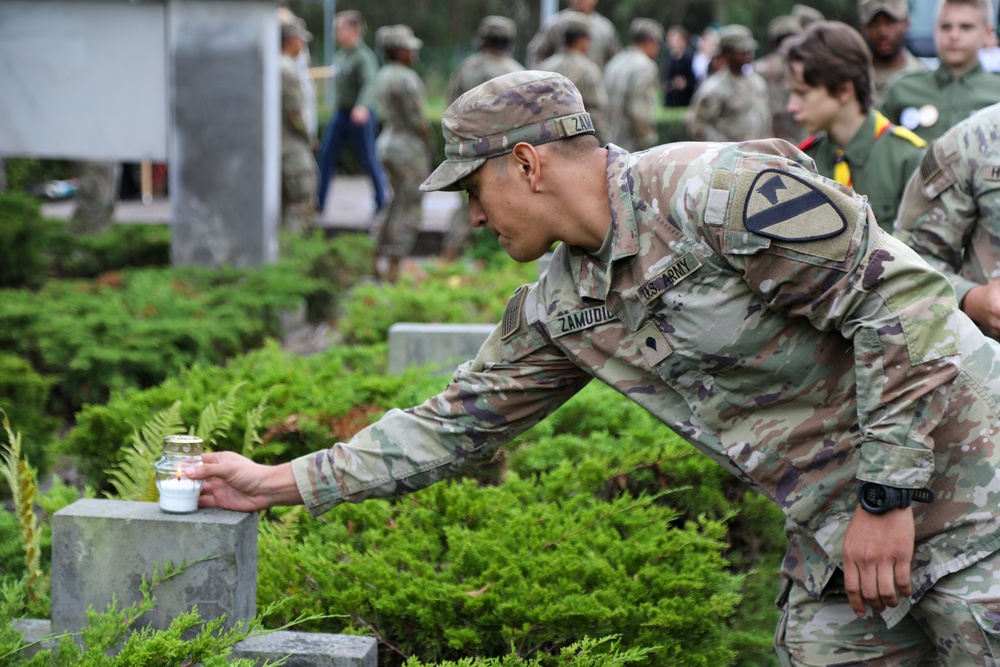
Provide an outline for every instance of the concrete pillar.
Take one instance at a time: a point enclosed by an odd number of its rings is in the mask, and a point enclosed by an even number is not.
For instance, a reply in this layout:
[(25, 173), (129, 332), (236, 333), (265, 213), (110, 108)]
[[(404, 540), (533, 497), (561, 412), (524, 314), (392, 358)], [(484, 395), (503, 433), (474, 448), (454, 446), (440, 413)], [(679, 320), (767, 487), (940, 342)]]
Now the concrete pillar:
[(274, 1), (258, 0), (169, 0), (167, 4), (167, 48), (172, 68), (170, 79), (172, 125), (169, 182), (173, 211), (171, 256), (173, 264), (255, 266), (275, 261), (278, 256), (277, 234), (280, 211), (280, 84), (278, 64), (280, 45)]
[(193, 514), (178, 515), (162, 513), (156, 503), (93, 499), (82, 499), (53, 515), (51, 603), (51, 627), (54, 632), (77, 632), (85, 625), (88, 605), (98, 612), (104, 611), (114, 593), (120, 609), (141, 599), (140, 586), (143, 576), (149, 581), (155, 566), (162, 573), (164, 561), (169, 560), (175, 565), (208, 556), (217, 558), (191, 565), (182, 574), (156, 587), (156, 606), (139, 620), (140, 625), (151, 624), (154, 629), (166, 629), (176, 616), (196, 605), (202, 618), (209, 619), (226, 614), (228, 624), (252, 618), (256, 613), (257, 544), (257, 514), (204, 508)]
[(450, 375), (457, 365), (475, 357), (478, 351), (495, 327), (493, 324), (446, 324), (424, 323), (398, 323), (390, 326), (388, 334), (389, 356), (389, 372), (397, 374), (410, 367), (432, 366), (436, 375)]

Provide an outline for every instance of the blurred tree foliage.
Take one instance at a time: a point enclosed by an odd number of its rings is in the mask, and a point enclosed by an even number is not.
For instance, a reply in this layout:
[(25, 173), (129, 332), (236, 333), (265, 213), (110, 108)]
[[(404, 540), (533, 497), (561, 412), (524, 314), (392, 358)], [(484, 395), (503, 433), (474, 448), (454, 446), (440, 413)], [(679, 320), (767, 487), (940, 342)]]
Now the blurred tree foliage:
[[(430, 97), (440, 95), (449, 74), (458, 63), (477, 49), (476, 27), (483, 16), (494, 14), (504, 15), (516, 20), (518, 33), (513, 55), (522, 63), (528, 43), (537, 30), (540, 22), (540, 0), (413, 0), (404, 4), (393, 0), (336, 0), (336, 10), (355, 9), (362, 11), (368, 23), (366, 42), (371, 46), (375, 29), (383, 25), (407, 23), (424, 42), (417, 68), (423, 77)], [(770, 49), (766, 35), (767, 23), (775, 17), (789, 13), (796, 0), (599, 0), (596, 10), (615, 22), (624, 44), (627, 40), (628, 26), (632, 19), (641, 16), (653, 18), (668, 26), (679, 23), (696, 35), (710, 24), (741, 23), (751, 28), (761, 45), (760, 56)], [(289, 8), (305, 20), (315, 37), (310, 46), (313, 64), (324, 65), (324, 40), (331, 39), (329, 27), (324, 25), (324, 0), (288, 0)], [(829, 19), (841, 20), (855, 26), (857, 20), (855, 0), (804, 0), (803, 4), (817, 8)], [(566, 0), (559, 0), (558, 7), (566, 8)]]

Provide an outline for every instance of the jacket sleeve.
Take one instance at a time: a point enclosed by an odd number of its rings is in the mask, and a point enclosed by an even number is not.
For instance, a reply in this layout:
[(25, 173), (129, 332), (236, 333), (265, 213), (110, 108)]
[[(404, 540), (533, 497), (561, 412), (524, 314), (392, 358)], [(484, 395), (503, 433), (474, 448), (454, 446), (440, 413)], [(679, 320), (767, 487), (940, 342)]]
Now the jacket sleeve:
[(358, 502), (368, 498), (405, 494), (425, 487), (458, 472), (464, 463), (490, 457), (496, 449), (542, 420), (586, 385), (590, 377), (574, 365), (545, 337), (538, 326), (522, 323), (513, 340), (502, 341), (499, 326), (479, 351), (477, 358), (458, 367), (445, 391), (408, 410), (393, 410), (346, 442), (296, 459), (291, 463), (304, 504), (315, 516), (344, 501)]

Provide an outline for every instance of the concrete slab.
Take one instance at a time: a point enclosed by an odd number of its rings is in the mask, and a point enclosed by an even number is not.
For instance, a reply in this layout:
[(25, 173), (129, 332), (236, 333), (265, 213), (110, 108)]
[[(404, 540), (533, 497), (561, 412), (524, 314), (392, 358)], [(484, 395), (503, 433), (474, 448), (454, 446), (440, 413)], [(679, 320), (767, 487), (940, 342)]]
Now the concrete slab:
[(450, 375), (457, 365), (475, 357), (480, 347), (496, 326), (491, 324), (397, 323), (390, 326), (388, 333), (389, 359), (388, 366), (389, 372), (398, 374), (408, 367), (431, 366), (436, 374), (443, 376)]

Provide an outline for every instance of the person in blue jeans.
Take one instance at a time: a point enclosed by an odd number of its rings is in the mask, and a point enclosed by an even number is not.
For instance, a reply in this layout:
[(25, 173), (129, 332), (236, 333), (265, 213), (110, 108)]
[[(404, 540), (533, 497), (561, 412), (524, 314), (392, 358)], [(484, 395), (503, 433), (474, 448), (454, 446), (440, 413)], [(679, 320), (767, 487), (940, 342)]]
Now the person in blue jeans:
[(379, 64), (374, 52), (364, 43), (365, 21), (360, 12), (349, 10), (336, 13), (332, 33), (339, 48), (332, 60), (335, 98), (337, 107), (324, 132), (319, 155), (320, 179), (317, 195), (317, 211), (323, 212), (331, 181), (335, 175), (339, 156), (347, 143), (351, 142), (362, 167), (371, 179), (373, 184), (376, 214), (386, 205), (386, 180), (375, 150), (375, 138), (377, 133), (375, 85)]

